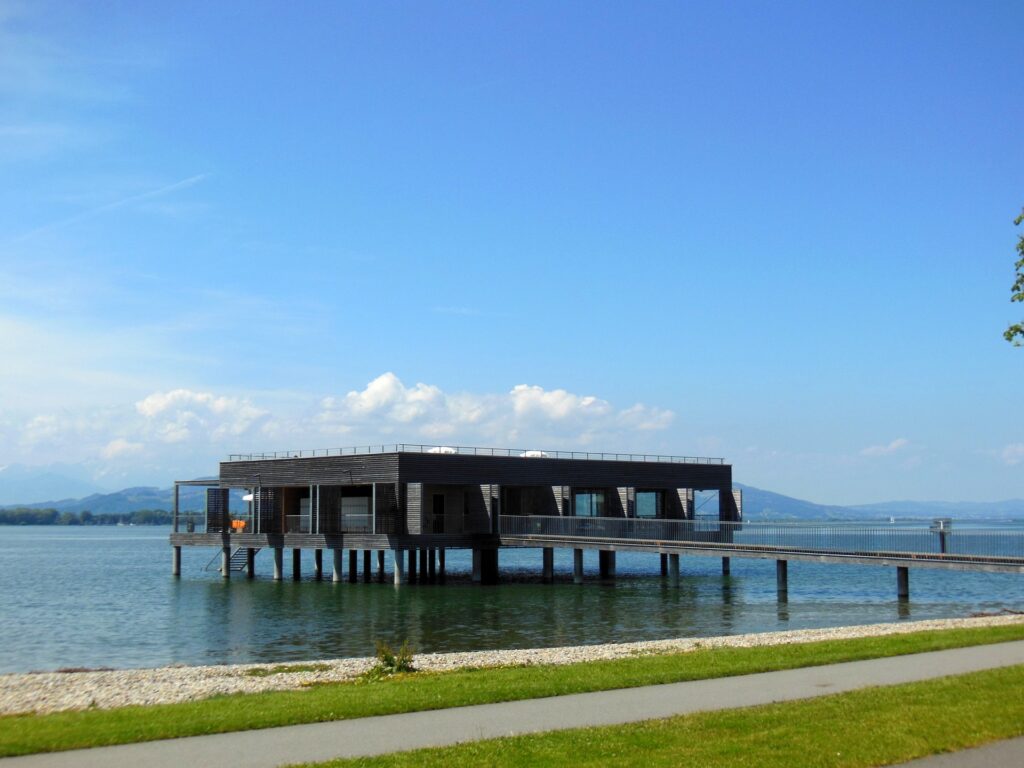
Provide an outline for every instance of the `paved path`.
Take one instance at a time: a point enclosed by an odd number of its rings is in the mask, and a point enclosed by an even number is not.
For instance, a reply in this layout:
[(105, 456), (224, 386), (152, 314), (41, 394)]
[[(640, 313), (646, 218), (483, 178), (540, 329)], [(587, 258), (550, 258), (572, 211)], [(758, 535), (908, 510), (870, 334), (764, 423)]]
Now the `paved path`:
[(1024, 764), (1024, 737), (995, 742), (963, 751), (930, 756), (892, 767), (894, 768), (1021, 768)]
[(1024, 663), (1024, 640), (1015, 642), (751, 675), (386, 716), (213, 735), (0, 760), (0, 768), (120, 768), (228, 765), (249, 768), (273, 768), (290, 763), (379, 754), (524, 733), (625, 723), (703, 711), (711, 711), (817, 697), (872, 686), (904, 683)]

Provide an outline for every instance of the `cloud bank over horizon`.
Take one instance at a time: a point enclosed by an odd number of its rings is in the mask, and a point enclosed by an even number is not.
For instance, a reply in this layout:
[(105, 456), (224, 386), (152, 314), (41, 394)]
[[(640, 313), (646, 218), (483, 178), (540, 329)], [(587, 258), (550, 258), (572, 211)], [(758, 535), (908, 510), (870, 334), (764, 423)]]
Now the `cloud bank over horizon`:
[(421, 382), (408, 386), (390, 370), (376, 377), (363, 388), (317, 398), (310, 394), (296, 404), (263, 404), (249, 397), (178, 388), (153, 392), (128, 405), (98, 408), (83, 407), (30, 415), (8, 421), (0, 435), (0, 463), (50, 464), (88, 464), (96, 480), (153, 476), (154, 470), (169, 475), (182, 471), (210, 470), (229, 452), (331, 447), (386, 442), (458, 443), (537, 448), (652, 449), (652, 434), (665, 430), (676, 419), (673, 411), (640, 403), (618, 408), (605, 398), (521, 383), (502, 393), (446, 392), (438, 386)]

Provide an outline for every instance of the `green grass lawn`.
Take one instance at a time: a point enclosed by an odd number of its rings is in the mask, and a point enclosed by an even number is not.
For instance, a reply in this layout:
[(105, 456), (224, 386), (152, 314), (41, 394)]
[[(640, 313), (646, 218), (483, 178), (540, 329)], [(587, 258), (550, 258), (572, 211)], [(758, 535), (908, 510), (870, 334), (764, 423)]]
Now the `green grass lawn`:
[(226, 696), (181, 704), (0, 717), (0, 756), (6, 756), (388, 714), (746, 674), (1012, 640), (1024, 639), (1024, 624), (997, 627), (924, 632), (902, 635), (755, 648), (727, 648), (558, 666), (512, 667), (431, 674), (417, 673), (371, 682), (316, 685), (302, 690)]
[(870, 689), (809, 700), (648, 721), (629, 725), (579, 729), (482, 741), (446, 748), (426, 749), (378, 757), (320, 763), (323, 768), (479, 765), (494, 766), (642, 766), (646, 768), (689, 766), (788, 768), (795, 766), (839, 766), (850, 767), (887, 765), (945, 751), (952, 751), (1024, 734), (1024, 665), (917, 683)]

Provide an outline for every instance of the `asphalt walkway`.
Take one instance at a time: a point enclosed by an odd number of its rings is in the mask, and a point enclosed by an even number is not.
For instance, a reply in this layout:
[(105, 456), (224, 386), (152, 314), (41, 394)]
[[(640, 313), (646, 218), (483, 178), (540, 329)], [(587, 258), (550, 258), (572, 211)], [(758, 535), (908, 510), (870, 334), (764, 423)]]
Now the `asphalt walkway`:
[[(3, 759), (0, 768), (178, 768), (183, 765), (226, 765), (247, 768), (274, 768), (285, 764), (388, 753), (504, 736), (592, 726), (612, 725), (693, 713), (812, 698), (873, 686), (900, 684), (1024, 663), (1024, 641), (1012, 642), (911, 655), (733, 677), (411, 713), (152, 742)], [(928, 763), (926, 768), (948, 768), (972, 763)]]

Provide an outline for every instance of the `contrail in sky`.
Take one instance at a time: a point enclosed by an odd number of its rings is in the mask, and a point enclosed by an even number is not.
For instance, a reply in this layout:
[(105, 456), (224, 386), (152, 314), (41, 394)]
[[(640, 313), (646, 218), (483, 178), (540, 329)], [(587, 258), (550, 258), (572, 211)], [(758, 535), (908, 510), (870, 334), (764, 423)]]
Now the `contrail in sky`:
[(15, 238), (15, 242), (22, 242), (42, 233), (62, 228), (130, 204), (162, 196), (172, 192), (194, 186), (208, 177), (209, 173), (201, 173), (159, 188), (131, 196), (96, 207), (61, 220), (45, 224)]

